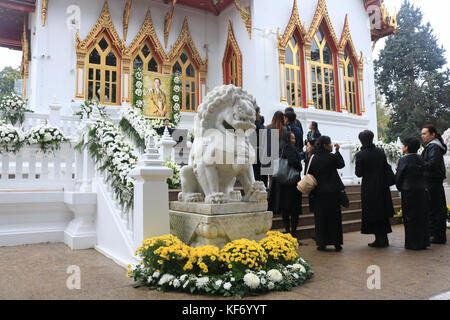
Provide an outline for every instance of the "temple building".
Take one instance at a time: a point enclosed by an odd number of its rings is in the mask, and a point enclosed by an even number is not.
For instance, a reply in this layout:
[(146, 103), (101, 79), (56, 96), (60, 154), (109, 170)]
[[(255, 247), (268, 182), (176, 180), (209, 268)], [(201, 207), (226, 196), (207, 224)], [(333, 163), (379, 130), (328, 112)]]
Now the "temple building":
[(357, 133), (363, 129), (377, 130), (374, 76), (372, 54), (373, 42), (396, 31), (397, 25), (395, 15), (390, 17), (381, 0), (177, 0), (0, 0), (0, 45), (23, 51), (22, 71), (24, 94), (34, 112), (45, 113), (53, 100), (63, 105), (62, 114), (71, 115), (83, 101), (95, 99), (117, 114), (133, 102), (133, 69), (140, 67), (145, 71), (169, 75), (177, 71), (181, 73), (182, 87), (181, 118), (180, 127), (191, 128), (197, 110), (208, 91), (221, 84), (232, 84), (242, 87), (255, 97), (268, 125), (274, 112), (293, 106), (306, 131), (309, 121), (318, 121), (322, 134), (327, 134), (337, 141), (357, 140)]

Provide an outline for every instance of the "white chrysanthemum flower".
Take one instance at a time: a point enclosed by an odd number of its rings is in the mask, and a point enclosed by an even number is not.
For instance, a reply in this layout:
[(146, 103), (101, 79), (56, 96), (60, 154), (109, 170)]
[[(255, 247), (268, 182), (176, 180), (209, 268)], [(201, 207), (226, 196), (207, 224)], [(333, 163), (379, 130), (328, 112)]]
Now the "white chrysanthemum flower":
[(269, 282), (268, 284), (268, 288), (269, 290), (273, 290), (275, 286), (273, 282)]
[(248, 287), (252, 289), (256, 289), (260, 284), (260, 280), (258, 276), (252, 273), (247, 273), (244, 277), (244, 282)]
[(201, 288), (207, 285), (209, 281), (209, 277), (203, 277), (201, 278), (197, 278), (196, 284), (197, 288)]
[(178, 93), (178, 91), (179, 93), (181, 89), (180, 86), (176, 85), (175, 87), (174, 85), (174, 92)]
[(178, 77), (174, 77), (174, 83), (176, 84), (180, 84), (181, 82), (180, 78)]
[(178, 95), (174, 95), (172, 98), (174, 102), (179, 102), (180, 99)]
[(174, 288), (176, 288), (180, 287), (181, 283), (178, 279), (174, 279), (172, 284)]
[(155, 271), (152, 276), (154, 278), (159, 278), (160, 274), (160, 272), (156, 271)]
[(158, 283), (159, 285), (163, 285), (171, 281), (175, 278), (173, 275), (168, 274), (164, 274), (161, 278)]
[(140, 81), (137, 81), (136, 84), (136, 88), (141, 89), (142, 89), (143, 85), (144, 84)]
[(273, 283), (277, 283), (281, 281), (283, 277), (279, 270), (273, 269), (269, 271), (268, 271), (267, 275), (270, 281), (275, 282)]
[(230, 282), (226, 282), (223, 286), (224, 289), (228, 291), (231, 289), (232, 285)]
[(221, 280), (217, 280), (215, 283), (216, 286), (220, 287), (222, 285), (223, 281)]

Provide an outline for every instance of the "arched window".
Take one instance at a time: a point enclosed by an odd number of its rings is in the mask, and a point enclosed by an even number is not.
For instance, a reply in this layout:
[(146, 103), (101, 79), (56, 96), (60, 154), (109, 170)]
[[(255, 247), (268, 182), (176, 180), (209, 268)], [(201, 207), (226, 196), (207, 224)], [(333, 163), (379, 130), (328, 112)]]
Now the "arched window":
[(197, 89), (197, 83), (198, 73), (188, 54), (183, 50), (181, 54), (176, 60), (172, 67), (172, 73), (178, 72), (181, 74), (180, 78), (182, 82), (182, 106), (181, 110), (185, 112), (195, 112), (198, 104)]
[(319, 28), (312, 42), (311, 56), (312, 82), (312, 93), (314, 106), (318, 109), (336, 111), (336, 98), (335, 75), (334, 59), (333, 54), (322, 28)]
[(145, 43), (135, 56), (132, 63), (133, 63), (133, 69), (140, 68), (144, 71), (159, 72), (161, 72), (162, 69), (162, 65), (156, 56), (153, 54), (151, 49), (152, 47), (149, 43)]
[(356, 69), (351, 58), (346, 48), (344, 55), (344, 86), (345, 104), (348, 108), (348, 112), (352, 114), (358, 114), (357, 101), (357, 93), (356, 89), (357, 85), (356, 78)]
[(225, 84), (232, 84), (236, 86), (240, 86), (238, 79), (238, 62), (237, 57), (234, 51), (230, 51), (230, 52), (227, 59), (226, 58), (226, 63), (225, 67), (226, 77)]
[(232, 29), (231, 23), (229, 20), (228, 25), (228, 31), (227, 42), (226, 46), (223, 60), (222, 64), (223, 70), (223, 83), (228, 85), (231, 84), (240, 87), (242, 86), (242, 55), (235, 38)]
[(121, 103), (119, 95), (120, 89), (120, 57), (112, 46), (108, 37), (104, 33), (98, 37), (98, 41), (92, 47), (88, 53), (87, 74), (87, 79), (86, 96), (88, 100), (98, 100), (100, 103), (113, 105)]
[(286, 50), (285, 57), (285, 81), (286, 95), (287, 101), (290, 106), (297, 107), (301, 106), (302, 102), (302, 91), (301, 62), (302, 54), (300, 45), (294, 36), (293, 36), (288, 43)]

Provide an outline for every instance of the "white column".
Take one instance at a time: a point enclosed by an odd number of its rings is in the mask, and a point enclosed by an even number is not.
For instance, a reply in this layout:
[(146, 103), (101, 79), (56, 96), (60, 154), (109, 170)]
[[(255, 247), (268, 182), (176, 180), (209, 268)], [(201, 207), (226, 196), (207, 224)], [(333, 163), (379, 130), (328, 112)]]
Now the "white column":
[(345, 167), (341, 170), (340, 170), (343, 175), (342, 178), (344, 185), (353, 185), (357, 183), (357, 179), (355, 175), (355, 165), (352, 161), (352, 153), (354, 146), (349, 136), (346, 136), (346, 138), (344, 142), (341, 146), (340, 152), (345, 162)]
[(134, 224), (133, 228), (134, 242), (136, 246), (140, 245), (144, 239), (164, 235), (170, 233), (169, 210), (168, 187), (166, 180), (173, 174), (172, 169), (165, 167), (158, 151), (155, 147), (153, 137), (150, 137), (146, 152), (138, 166), (130, 174), (136, 181), (134, 185)]
[(173, 159), (172, 156), (173, 147), (177, 144), (176, 143), (171, 136), (169, 132), (167, 127), (166, 127), (163, 135), (161, 140), (159, 141), (158, 146), (160, 149), (162, 154), (162, 158), (165, 162), (166, 159)]
[(67, 227), (64, 232), (64, 241), (71, 249), (75, 250), (93, 248), (96, 244), (96, 231), (95, 220), (97, 209), (97, 193), (84, 193), (64, 192), (64, 201), (67, 206), (74, 214), (74, 218)]

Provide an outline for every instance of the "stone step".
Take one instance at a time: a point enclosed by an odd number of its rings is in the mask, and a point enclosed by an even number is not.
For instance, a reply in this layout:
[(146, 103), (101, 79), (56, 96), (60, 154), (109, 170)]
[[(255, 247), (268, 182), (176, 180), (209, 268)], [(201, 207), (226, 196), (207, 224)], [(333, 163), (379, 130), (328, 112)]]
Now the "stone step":
[[(356, 232), (361, 231), (361, 219), (356, 219), (358, 220), (353, 220), (343, 221), (342, 225), (343, 229), (343, 233)], [(297, 229), (297, 237), (300, 239), (310, 239), (314, 237), (315, 233), (315, 229), (314, 225), (309, 225), (305, 226), (302, 226)], [(395, 225), (402, 224), (402, 218), (397, 216), (391, 218), (391, 225)], [(274, 231), (285, 232), (284, 228), (279, 228), (277, 229), (271, 229)]]

